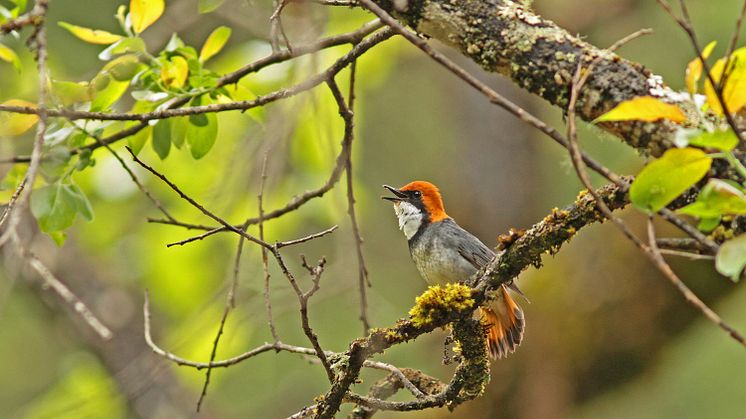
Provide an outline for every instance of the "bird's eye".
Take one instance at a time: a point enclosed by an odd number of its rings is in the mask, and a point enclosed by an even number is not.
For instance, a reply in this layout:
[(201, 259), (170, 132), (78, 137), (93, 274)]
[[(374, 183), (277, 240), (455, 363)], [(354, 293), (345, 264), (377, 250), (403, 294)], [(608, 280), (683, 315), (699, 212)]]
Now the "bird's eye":
[(414, 191), (413, 196), (418, 198), (421, 197), (422, 193), (419, 191)]

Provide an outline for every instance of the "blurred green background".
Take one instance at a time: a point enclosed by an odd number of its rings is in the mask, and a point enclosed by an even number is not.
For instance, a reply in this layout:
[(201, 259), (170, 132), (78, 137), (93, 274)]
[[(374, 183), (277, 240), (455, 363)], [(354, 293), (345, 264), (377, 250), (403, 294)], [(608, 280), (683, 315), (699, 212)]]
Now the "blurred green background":
[[(77, 220), (62, 249), (38, 232), (33, 248), (116, 333), (112, 342), (100, 342), (7, 251), (0, 280), (0, 418), (181, 418), (284, 417), (297, 411), (328, 388), (323, 368), (297, 355), (266, 353), (227, 369), (215, 370), (202, 413), (194, 412), (205, 372), (176, 366), (152, 354), (143, 341), (143, 290), (150, 290), (155, 341), (180, 356), (206, 362), (224, 306), (237, 239), (227, 233), (181, 247), (166, 248), (167, 243), (190, 237), (194, 232), (146, 222), (146, 217), (159, 215), (108, 153), (97, 151), (95, 167), (75, 176), (94, 204), (95, 221)], [(525, 340), (517, 354), (494, 364), (486, 395), (450, 413), (445, 409), (414, 413), (379, 413), (380, 417), (563, 418), (742, 418), (746, 396), (746, 352), (725, 334), (700, 317), (612, 225), (596, 225), (584, 231), (540, 268), (522, 274), (519, 283), (532, 302), (523, 306), (528, 321)], [(404, 41), (396, 37), (366, 54), (358, 63), (354, 167), (357, 202), (370, 278), (370, 316), (373, 326), (386, 326), (403, 316), (426, 286), (415, 270), (389, 204), (379, 199), (382, 184), (402, 185), (414, 179), (430, 180), (441, 187), (449, 214), (490, 246), (511, 227), (525, 228), (573, 200), (580, 188), (565, 151), (492, 105)], [(264, 208), (275, 209), (299, 193), (323, 185), (333, 165), (342, 136), (342, 124), (327, 88), (321, 87), (308, 94), (245, 113), (222, 113), (216, 149), (197, 162), (183, 149), (161, 163), (148, 144), (140, 155), (207, 207), (236, 222), (256, 214), (260, 167), (265, 154), (269, 157)], [(339, 224), (334, 235), (284, 251), (291, 268), (310, 287), (299, 262), (300, 253), (315, 261), (324, 255), (329, 263), (318, 294), (311, 300), (310, 319), (324, 349), (339, 351), (360, 334), (356, 260), (343, 183), (327, 195), (266, 226), (268, 240), (288, 240)], [(650, 27), (656, 32), (625, 47), (621, 55), (646, 65), (675, 88), (683, 89), (683, 69), (694, 54), (682, 33), (652, 0), (535, 0), (538, 12), (601, 47), (641, 28)], [(169, 0), (164, 17), (144, 34), (151, 51), (161, 50), (174, 31), (197, 48), (213, 28), (223, 24), (234, 28), (228, 48), (209, 65), (222, 74), (267, 54), (269, 1), (228, 0), (213, 14), (198, 15), (197, 0)], [(48, 25), (51, 74), (58, 80), (87, 81), (103, 66), (96, 56), (102, 48), (79, 41), (57, 25), (57, 21), (116, 31), (113, 15), (122, 0), (56, 0), (51, 2)], [(242, 258), (238, 297), (217, 356), (228, 358), (270, 340), (262, 298), (263, 278), (259, 248), (247, 245)], [(683, 279), (737, 329), (746, 330), (746, 289), (716, 275), (709, 262), (672, 261)], [(292, 2), (283, 14), (290, 41), (298, 44), (357, 27), (372, 16), (357, 10)], [(348, 47), (339, 47), (287, 64), (272, 66), (239, 83), (254, 94), (265, 93), (313, 74), (342, 54)], [(392, 349), (381, 359), (447, 379), (454, 367), (441, 365), (443, 335), (440, 331)], [(742, 2), (723, 0), (716, 2), (691, 1), (690, 7), (701, 40), (719, 40), (722, 55)], [(280, 335), (284, 342), (309, 347), (300, 327), (297, 299), (284, 278), (272, 265), (272, 297)], [(644, 161), (616, 139), (584, 126), (580, 138), (585, 149), (619, 173), (635, 173)], [(9, 65), (0, 65), (0, 101), (17, 98), (35, 101), (36, 78), (32, 57), (20, 40), (2, 39), (22, 55), (25, 71), (18, 76)], [(443, 47), (439, 48), (507, 96), (561, 128), (562, 114)], [(177, 218), (197, 223), (210, 222), (143, 171), (135, 171)], [(31, 135), (0, 143), (1, 157), (29, 152)], [(628, 209), (623, 217), (640, 232), (644, 217)], [(366, 370), (360, 391), (383, 375)], [(337, 79), (345, 90), (349, 73), (345, 71)], [(677, 234), (661, 224), (661, 232)]]

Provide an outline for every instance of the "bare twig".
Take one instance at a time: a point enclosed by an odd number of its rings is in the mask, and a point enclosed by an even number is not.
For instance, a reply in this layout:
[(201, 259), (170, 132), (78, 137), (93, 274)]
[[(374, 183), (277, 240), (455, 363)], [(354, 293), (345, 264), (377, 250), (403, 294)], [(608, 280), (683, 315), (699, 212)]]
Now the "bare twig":
[[(567, 138), (569, 142), (569, 149), (572, 162), (577, 175), (588, 191), (593, 197), (599, 209), (607, 219), (611, 220), (623, 233), (627, 237), (639, 248), (645, 250), (645, 245), (626, 225), (620, 218), (616, 217), (594, 189), (583, 161), (581, 151), (577, 141), (576, 126), (576, 105), (579, 93), (595, 66), (601, 60), (597, 57), (583, 72), (582, 60), (580, 60), (572, 81), (570, 98), (567, 110)], [(648, 31), (640, 31), (629, 36), (614, 44), (611, 48), (616, 48), (621, 47), (624, 43), (637, 38), (639, 36), (650, 32)], [(622, 185), (626, 190), (628, 186), (625, 181)]]
[[(278, 343), (280, 338), (276, 329), (272, 312), (272, 306), (270, 292), (270, 274), (268, 264), (268, 257), (266, 248), (261, 248), (261, 252), (262, 266), (264, 274), (264, 301), (268, 324), (274, 343)], [(263, 203), (264, 192), (267, 175), (266, 171), (267, 169), (268, 154), (265, 153), (262, 165), (259, 192), (257, 197), (260, 222), (258, 224), (260, 240), (265, 240), (264, 235), (264, 224), (262, 220), (264, 216)]]
[(302, 257), (302, 264), (308, 271), (311, 276), (312, 282), (312, 286), (308, 291), (297, 293), (300, 305), (300, 310), (303, 330), (311, 343), (315, 351), (315, 355), (318, 357), (326, 372), (330, 383), (334, 383), (335, 375), (325, 353), (321, 347), (317, 336), (311, 327), (308, 317), (308, 301), (320, 288), (320, 278), (324, 271), (326, 260), (322, 258), (317, 265), (312, 267), (308, 265), (304, 257)]
[(288, 50), (292, 53), (292, 47), (282, 24), (281, 13), (290, 0), (273, 0), (274, 10), (270, 18), (270, 39), (273, 52), (276, 52), (280, 50), (279, 42), (279, 38), (281, 35)]
[(121, 157), (110, 145), (103, 142), (100, 137), (77, 125), (73, 122), (74, 127), (93, 139), (113, 155), (123, 169), (129, 176), (132, 181), (137, 187), (156, 207), (169, 221), (176, 221), (175, 219), (154, 195), (146, 188), (135, 174)]
[(660, 254), (680, 257), (692, 260), (714, 260), (716, 256), (709, 255), (705, 255), (694, 253), (679, 251), (675, 250), (661, 249)]
[(51, 272), (43, 262), (32, 252), (24, 247), (15, 230), (10, 233), (10, 239), (14, 244), (19, 255), (42, 278), (44, 287), (51, 288), (57, 296), (77, 314), (82, 318), (86, 325), (90, 327), (102, 340), (109, 340), (112, 336), (112, 331), (106, 326), (102, 322), (74, 292)]
[(352, 145), (354, 138), (354, 100), (355, 62), (352, 62), (351, 69), (349, 95), (347, 103), (334, 78), (330, 78), (327, 83), (338, 106), (340, 114), (344, 122), (345, 126), (343, 143), (346, 150), (344, 164), (346, 175), (348, 210), (348, 214), (350, 218), (356, 245), (358, 268), (358, 283), (360, 299), (360, 319), (363, 325), (363, 333), (367, 334), (370, 327), (367, 310), (367, 301), (366, 286), (370, 286), (362, 249), (363, 242), (354, 207), (355, 203), (352, 174)]
[(192, 198), (184, 193), (179, 187), (172, 182), (164, 175), (145, 163), (136, 156), (129, 147), (126, 147), (134, 161), (142, 167), (160, 179), (182, 198), (205, 215), (214, 220), (229, 230), (240, 235), (248, 240), (268, 249), (272, 249), (273, 246), (265, 242), (230, 224), (222, 218), (216, 215), (197, 202)]
[(276, 242), (274, 246), (278, 249), (285, 247), (299, 244), (303, 243), (322, 237), (335, 231), (339, 227), (336, 225), (320, 232), (311, 234), (300, 238), (286, 241)]
[(649, 217), (647, 226), (649, 245), (649, 251), (646, 253), (656, 266), (664, 275), (677, 289), (687, 301), (698, 310), (710, 321), (725, 331), (735, 340), (746, 348), (746, 339), (736, 330), (725, 322), (711, 309), (692, 291), (687, 287), (675, 273), (662, 256), (656, 244), (656, 236), (652, 218)]
[[(48, 7), (48, 0), (37, 0), (35, 6), (29, 14), (35, 16), (34, 21), (35, 32), (29, 40), (29, 46), (35, 49), (38, 72), (38, 95), (37, 106), (40, 110), (29, 167), (25, 175), (24, 182), (17, 188), (15, 206), (10, 207), (6, 229), (0, 237), (0, 246), (7, 242), (11, 235), (16, 237), (16, 229), (22, 213), (28, 204), (33, 187), (41, 165), (44, 138), (47, 128), (47, 115), (45, 110), (48, 98), (47, 42), (46, 31), (44, 24)], [(29, 188), (23, 188), (23, 184), (28, 184)]]
[[(149, 296), (146, 291), (144, 298), (143, 310), (144, 316), (144, 329), (145, 339), (148, 345), (154, 353), (181, 366), (186, 366), (195, 368), (198, 370), (209, 368), (224, 368), (232, 366), (260, 354), (271, 350), (288, 352), (312, 356), (318, 355), (315, 349), (285, 344), (279, 341), (272, 343), (266, 343), (239, 355), (225, 360), (215, 361), (214, 359), (207, 363), (203, 363), (189, 360), (178, 356), (159, 347), (153, 340), (151, 329), (151, 314), (149, 306)], [(422, 397), (423, 393), (407, 378), (401, 370), (393, 365), (383, 362), (366, 360), (363, 366), (369, 368), (376, 369), (393, 373), (400, 381), (403, 386), (408, 389), (417, 397)], [(339, 357), (339, 353), (328, 351), (323, 351), (326, 358)]]

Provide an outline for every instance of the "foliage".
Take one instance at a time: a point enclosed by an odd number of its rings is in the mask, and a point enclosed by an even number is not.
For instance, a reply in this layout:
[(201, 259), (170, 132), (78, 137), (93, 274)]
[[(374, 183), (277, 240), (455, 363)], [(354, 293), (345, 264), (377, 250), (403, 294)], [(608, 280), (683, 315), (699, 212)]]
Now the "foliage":
[[(713, 159), (724, 159), (737, 172), (746, 179), (746, 167), (734, 156), (734, 150), (739, 143), (739, 136), (726, 121), (721, 101), (732, 115), (740, 112), (746, 105), (746, 48), (737, 49), (728, 57), (719, 58), (711, 69), (704, 83), (705, 101), (698, 100), (699, 84), (704, 68), (703, 61), (709, 57), (717, 44), (713, 42), (705, 47), (701, 56), (694, 59), (687, 65), (685, 81), (690, 97), (687, 102), (678, 94), (671, 94), (669, 98), (639, 97), (623, 102), (594, 122), (626, 121), (630, 120), (651, 121), (665, 119), (682, 125), (678, 129), (676, 146), (681, 148), (669, 150), (661, 157), (649, 163), (639, 174), (631, 186), (630, 195), (633, 204), (645, 211), (655, 213), (672, 202), (702, 179), (710, 169)], [(706, 232), (713, 230), (725, 216), (746, 214), (746, 190), (743, 185), (712, 177), (699, 194), (696, 202), (680, 209), (679, 213), (690, 215), (700, 219), (699, 228)], [(746, 264), (746, 256), (736, 250), (743, 248), (736, 239), (722, 246), (717, 258), (716, 266), (719, 272), (737, 281)], [(696, 113), (696, 118), (687, 118), (680, 105), (692, 107)], [(711, 82), (719, 83), (726, 77), (721, 96)]]

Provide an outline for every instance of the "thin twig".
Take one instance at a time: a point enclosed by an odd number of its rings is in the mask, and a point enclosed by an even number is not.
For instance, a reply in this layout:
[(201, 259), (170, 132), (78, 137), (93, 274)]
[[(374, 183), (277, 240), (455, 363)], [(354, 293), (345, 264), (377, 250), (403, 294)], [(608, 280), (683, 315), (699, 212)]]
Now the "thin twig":
[(354, 112), (355, 90), (356, 60), (352, 62), (350, 69), (350, 77), (348, 98), (346, 104), (337, 83), (332, 79), (330, 82), (330, 88), (338, 105), (340, 114), (345, 122), (345, 135), (350, 137), (344, 141), (349, 141), (350, 145), (346, 156), (345, 163), (346, 181), (347, 189), (348, 215), (350, 219), (356, 246), (356, 250), (358, 267), (358, 284), (360, 300), (360, 317), (363, 327), (363, 334), (367, 334), (370, 328), (370, 324), (368, 316), (367, 287), (371, 286), (366, 266), (362, 249), (363, 241), (355, 210), (355, 202), (353, 183), (352, 158), (352, 143), (354, 139)]
[(74, 127), (94, 139), (99, 144), (111, 153), (121, 166), (126, 172), (137, 187), (156, 207), (169, 221), (177, 221), (161, 203), (144, 185), (121, 157), (110, 145), (103, 142), (99, 136), (92, 133), (82, 127), (80, 127), (72, 121), (71, 122)]
[[(26, 208), (41, 165), (44, 140), (47, 128), (47, 115), (45, 110), (48, 99), (47, 39), (44, 24), (48, 7), (48, 0), (37, 0), (35, 5), (30, 14), (35, 16), (34, 22), (35, 32), (29, 40), (29, 46), (35, 49), (38, 73), (38, 88), (39, 92), (36, 106), (40, 109), (36, 132), (29, 167), (24, 177), (24, 181), (16, 190), (17, 194), (15, 206), (10, 208), (6, 229), (0, 237), (0, 246), (7, 242), (11, 235), (15, 235), (17, 226), (20, 220), (21, 214)], [(28, 184), (29, 188), (23, 188), (22, 184)]]
[[(583, 160), (580, 148), (577, 141), (576, 124), (576, 112), (575, 110), (580, 91), (597, 63), (600, 62), (600, 58), (595, 58), (584, 72), (581, 59), (572, 80), (570, 98), (567, 110), (567, 138), (569, 142), (569, 149), (572, 162), (575, 170), (579, 178), (596, 202), (597, 206), (607, 219), (611, 220), (622, 232), (626, 236), (639, 248), (645, 250), (645, 245), (626, 225), (621, 219), (615, 216), (600, 196), (596, 192), (591, 182)], [(646, 32), (639, 31), (614, 44), (611, 48), (619, 48), (626, 42), (635, 39)], [(625, 182), (624, 187), (628, 187)]]
[(299, 244), (307, 242), (315, 239), (320, 238), (335, 231), (339, 226), (335, 225), (331, 227), (319, 232), (315, 233), (296, 239), (286, 241), (276, 242), (274, 246), (278, 249), (285, 247)]
[(334, 383), (335, 376), (330, 363), (324, 351), (321, 347), (317, 336), (311, 327), (308, 315), (308, 301), (320, 288), (320, 278), (324, 271), (326, 260), (322, 258), (316, 266), (312, 267), (308, 265), (304, 257), (302, 255), (302, 264), (308, 271), (311, 276), (312, 282), (312, 286), (308, 291), (297, 293), (300, 305), (300, 310), (303, 330), (311, 343), (315, 351), (315, 355), (318, 357), (326, 372), (330, 383)]
[(746, 348), (746, 339), (736, 330), (725, 322), (711, 309), (692, 291), (687, 287), (675, 273), (662, 256), (656, 244), (656, 236), (652, 218), (648, 218), (648, 222), (647, 227), (649, 243), (649, 251), (646, 253), (656, 266), (684, 297), (687, 302), (688, 302), (698, 310), (710, 321), (725, 331), (735, 340)]
[[(224, 368), (232, 366), (260, 354), (271, 350), (288, 352), (312, 356), (317, 356), (316, 349), (285, 344), (279, 341), (272, 343), (266, 343), (234, 357), (218, 361), (212, 360), (206, 363), (193, 361), (180, 357), (158, 346), (153, 339), (151, 329), (151, 314), (149, 306), (149, 295), (147, 290), (144, 295), (143, 313), (144, 317), (144, 333), (146, 342), (152, 351), (158, 355), (181, 366), (193, 367), (198, 370), (209, 368)], [(365, 367), (394, 373), (404, 387), (408, 389), (417, 397), (423, 397), (423, 393), (405, 376), (401, 370), (392, 364), (376, 361), (366, 360), (363, 365)], [(323, 351), (326, 358), (336, 358), (342, 354), (330, 351)]]
[(112, 336), (111, 330), (106, 326), (98, 318), (78, 296), (70, 290), (70, 288), (54, 275), (34, 253), (24, 247), (15, 230), (10, 233), (10, 239), (14, 244), (19, 255), (32, 268), (33, 268), (42, 279), (44, 288), (51, 288), (57, 296), (75, 312), (79, 315), (88, 326), (103, 340), (109, 340)]
[[(261, 252), (262, 265), (264, 276), (264, 301), (268, 324), (274, 343), (280, 342), (280, 338), (275, 325), (272, 311), (272, 307), (270, 291), (270, 274), (268, 264), (268, 259), (267, 250), (262, 247)], [(267, 176), (267, 171), (268, 153), (265, 153), (263, 160), (261, 172), (259, 192), (257, 198), (259, 216), (260, 220), (258, 224), (259, 234), (260, 239), (265, 241), (264, 234), (264, 224), (262, 220), (264, 216), (263, 203), (264, 193)]]
[(705, 255), (694, 253), (665, 249), (661, 249), (660, 254), (680, 257), (692, 260), (714, 260), (716, 256), (709, 255)]

